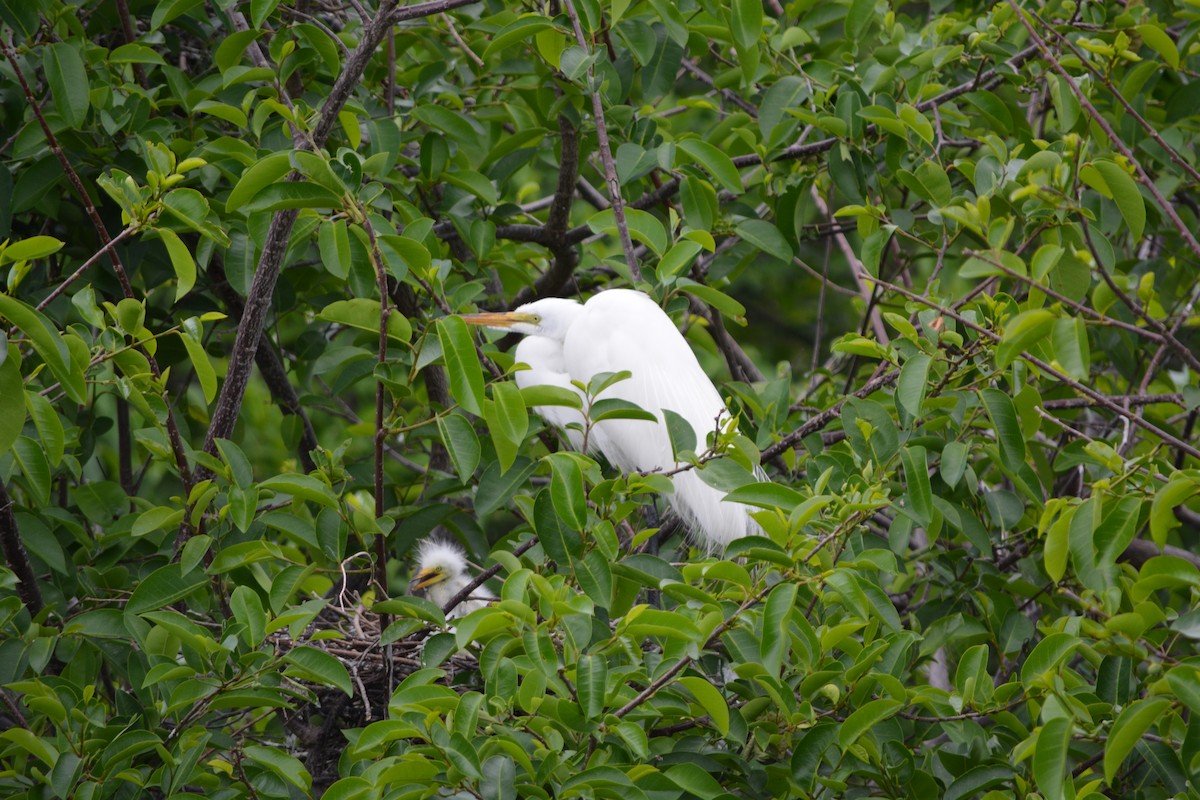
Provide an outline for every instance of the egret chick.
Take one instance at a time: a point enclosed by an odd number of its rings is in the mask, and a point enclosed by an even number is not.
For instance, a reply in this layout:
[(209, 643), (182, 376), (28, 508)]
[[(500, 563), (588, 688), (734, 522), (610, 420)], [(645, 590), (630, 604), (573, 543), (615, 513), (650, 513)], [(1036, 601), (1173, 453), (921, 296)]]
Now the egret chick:
[[(468, 563), (465, 551), (455, 543), (443, 540), (427, 539), (419, 543), (415, 573), (409, 587), (410, 594), (422, 596), (442, 609), (455, 596), (472, 582), (473, 577), (468, 571)], [(494, 601), (495, 596), (483, 586), (479, 586), (468, 597), (446, 613), (447, 619), (461, 617)]]
[[(525, 335), (515, 357), (531, 366), (528, 378), (517, 372), (518, 385), (548, 384), (571, 387), (571, 380), (586, 384), (599, 373), (629, 371), (633, 377), (609, 386), (598, 397), (628, 400), (654, 415), (657, 421), (610, 419), (594, 424), (588, 441), (623, 472), (669, 470), (677, 468), (663, 410), (672, 410), (690, 423), (699, 452), (720, 418), (729, 416), (724, 402), (672, 320), (647, 294), (636, 290), (614, 289), (600, 292), (582, 304), (571, 299), (548, 298), (521, 306), (512, 312), (470, 314), (462, 317), (466, 323)], [(673, 474), (674, 492), (668, 500), (707, 552), (723, 550), (731, 541), (760, 531), (745, 505), (722, 500), (725, 493), (704, 483), (694, 469)], [(550, 423), (560, 427), (583, 418), (577, 411), (561, 408), (537, 410)], [(577, 450), (582, 445), (582, 436), (567, 435)]]

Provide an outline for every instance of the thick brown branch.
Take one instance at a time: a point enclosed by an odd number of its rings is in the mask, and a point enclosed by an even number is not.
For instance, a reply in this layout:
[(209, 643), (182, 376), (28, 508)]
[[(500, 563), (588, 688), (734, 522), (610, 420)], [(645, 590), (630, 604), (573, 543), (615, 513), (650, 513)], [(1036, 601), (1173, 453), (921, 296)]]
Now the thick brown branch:
[[(272, 221), (247, 300), (246, 309), (239, 325), (229, 369), (214, 411), (204, 445), (206, 452), (215, 453), (215, 439), (229, 437), (240, 413), (241, 405), (255, 355), (265, 327), (266, 318), (298, 211), (291, 209), (278, 212)], [(358, 84), (373, 54), (394, 21), (394, 0), (384, 0), (376, 17), (363, 31), (362, 39), (344, 66), (322, 107), (319, 119), (311, 138), (296, 143), (297, 147), (304, 149), (323, 146), (350, 94)], [(207, 471), (202, 469), (197, 472), (207, 478)]]
[(12, 501), (3, 482), (0, 480), (0, 546), (3, 550), (7, 566), (16, 576), (18, 582), (17, 589), (18, 595), (27, 608), (31, 616), (36, 616), (43, 609), (43, 602), (29, 558), (21, 540), (12, 507)]

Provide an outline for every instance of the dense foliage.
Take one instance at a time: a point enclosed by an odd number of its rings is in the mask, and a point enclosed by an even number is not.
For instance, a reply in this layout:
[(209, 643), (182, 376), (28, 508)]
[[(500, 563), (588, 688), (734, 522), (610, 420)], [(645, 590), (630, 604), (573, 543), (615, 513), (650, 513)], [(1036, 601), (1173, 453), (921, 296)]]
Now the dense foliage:
[[(1197, 433), (1200, 179), (1196, 164), (1200, 16), (1190, 3), (1052, 0), (891, 5), (877, 0), (566, 0), (396, 3), (392, 0), (0, 0), (0, 751), (0, 793), (7, 797), (625, 797), (1168, 797), (1200, 794), (1200, 437)], [(741, 422), (712, 442), (675, 441), (682, 460), (757, 509), (763, 532), (715, 556), (696, 550), (666, 512), (666, 475), (626, 475), (565, 447), (528, 409), (556, 398), (515, 387), (510, 340), (472, 334), (456, 314), (622, 286), (648, 291), (682, 327)], [(404, 595), (414, 543), (437, 534), (463, 543), (501, 599), (447, 626), (442, 609)]]

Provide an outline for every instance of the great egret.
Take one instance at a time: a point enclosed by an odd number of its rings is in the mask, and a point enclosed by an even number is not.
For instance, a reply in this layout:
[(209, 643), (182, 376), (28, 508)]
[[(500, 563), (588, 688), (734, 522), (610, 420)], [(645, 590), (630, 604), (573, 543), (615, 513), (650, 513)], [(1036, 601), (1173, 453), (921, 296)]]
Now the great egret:
[[(454, 543), (436, 539), (427, 539), (419, 543), (415, 573), (410, 584), (410, 594), (422, 595), (431, 602), (442, 607), (467, 586), (473, 579), (467, 569), (468, 564), (465, 551)], [(494, 601), (496, 596), (481, 585), (469, 597), (447, 612), (447, 620), (463, 616)]]
[[(583, 304), (569, 299), (548, 298), (521, 306), (512, 312), (470, 314), (461, 317), (469, 324), (525, 334), (514, 356), (532, 368), (515, 374), (519, 386), (546, 384), (572, 388), (571, 380), (587, 384), (597, 373), (629, 371), (633, 377), (609, 386), (597, 397), (629, 400), (657, 417), (659, 421), (608, 419), (595, 424), (589, 434), (589, 445), (593, 444), (613, 465), (626, 472), (675, 469), (676, 463), (663, 411), (667, 408), (683, 417), (692, 427), (698, 450), (703, 450), (707, 435), (715, 430), (718, 418), (728, 416), (724, 402), (669, 316), (648, 295), (636, 290), (616, 289), (599, 292)], [(736, 539), (760, 530), (744, 505), (722, 500), (725, 493), (704, 483), (694, 469), (672, 475), (674, 490), (669, 502), (707, 550), (719, 551)], [(584, 420), (580, 412), (562, 406), (535, 409), (550, 423), (560, 427)], [(576, 450), (582, 445), (582, 434), (566, 428), (566, 434)]]

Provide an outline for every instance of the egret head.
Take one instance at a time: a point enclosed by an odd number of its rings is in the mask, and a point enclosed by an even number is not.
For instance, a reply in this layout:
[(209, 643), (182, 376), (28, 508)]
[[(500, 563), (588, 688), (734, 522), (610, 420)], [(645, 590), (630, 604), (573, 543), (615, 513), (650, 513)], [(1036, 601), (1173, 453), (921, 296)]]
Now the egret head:
[(410, 594), (441, 595), (449, 588), (449, 596), (455, 593), (465, 586), (469, 580), (465, 552), (456, 544), (442, 540), (424, 540), (419, 545), (415, 572), (410, 584)]
[(583, 310), (583, 306), (575, 300), (559, 298), (547, 298), (531, 303), (525, 304), (510, 312), (491, 312), (463, 315), (463, 321), (471, 325), (482, 326), (504, 331), (509, 331), (525, 335), (536, 335), (562, 341), (578, 315)]

